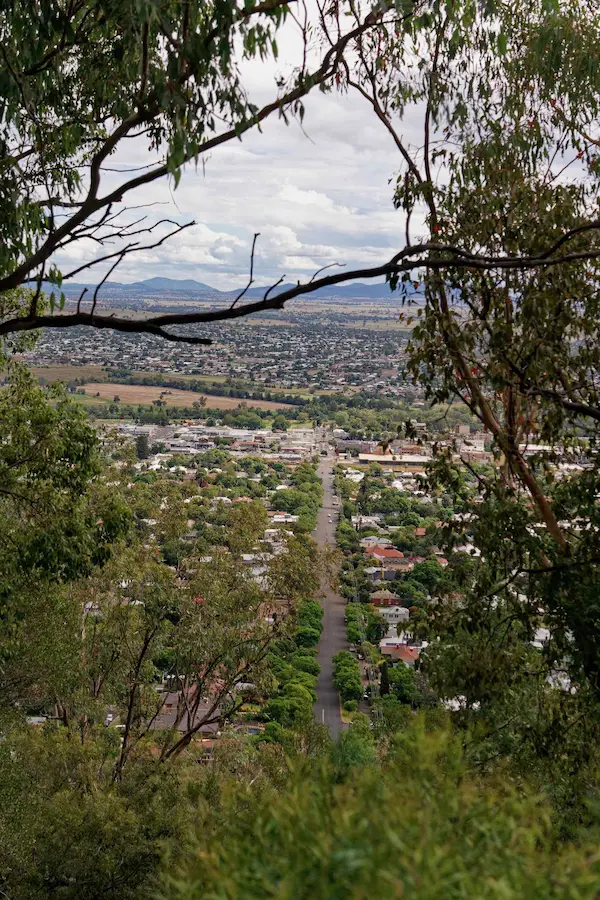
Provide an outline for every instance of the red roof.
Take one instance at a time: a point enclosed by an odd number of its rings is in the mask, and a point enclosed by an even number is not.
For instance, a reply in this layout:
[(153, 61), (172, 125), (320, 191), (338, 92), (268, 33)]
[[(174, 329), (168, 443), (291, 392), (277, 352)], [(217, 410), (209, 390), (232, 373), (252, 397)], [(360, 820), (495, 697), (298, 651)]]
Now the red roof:
[(404, 645), (388, 645), (380, 649), (384, 655), (389, 656), (393, 659), (400, 661), (409, 666), (414, 664), (419, 658), (421, 652), (417, 649)]
[(426, 528), (424, 527), (417, 527), (415, 531), (415, 535), (418, 537), (421, 537), (426, 535)]
[(386, 548), (376, 545), (365, 551), (365, 555), (370, 556), (376, 556), (388, 559), (400, 559), (404, 558), (404, 554), (396, 549), (394, 548)]

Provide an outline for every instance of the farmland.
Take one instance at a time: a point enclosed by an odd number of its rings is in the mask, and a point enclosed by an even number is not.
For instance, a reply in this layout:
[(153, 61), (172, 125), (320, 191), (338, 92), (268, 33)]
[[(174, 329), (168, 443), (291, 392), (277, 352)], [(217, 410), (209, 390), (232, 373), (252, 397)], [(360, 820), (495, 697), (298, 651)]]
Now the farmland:
[(204, 397), (206, 398), (205, 409), (231, 409), (239, 407), (241, 403), (261, 409), (267, 410), (282, 409), (288, 408), (288, 404), (275, 401), (251, 400), (242, 400), (238, 398), (208, 396), (197, 392), (142, 385), (135, 385), (105, 382), (93, 382), (82, 385), (86, 395), (101, 400), (113, 400), (117, 395), (123, 403), (134, 404), (149, 404), (157, 400), (162, 400), (169, 406), (189, 406)]
[(102, 366), (98, 365), (79, 365), (57, 364), (58, 365), (40, 366), (32, 366), (31, 370), (35, 376), (43, 382), (53, 383), (59, 381), (68, 382), (75, 379), (83, 379), (97, 380), (104, 377), (104, 370)]
[[(31, 370), (42, 383), (51, 383), (59, 381), (68, 382), (77, 380), (78, 383), (85, 379), (102, 384), (110, 382), (110, 370), (98, 365), (79, 365), (57, 364), (46, 366), (32, 366)], [(176, 378), (182, 381), (203, 382), (202, 394), (211, 395), (213, 386), (226, 385), (231, 379), (224, 375), (187, 374), (178, 372)], [(322, 389), (310, 391), (306, 388), (269, 385), (268, 389), (273, 395), (284, 394), (303, 397), (309, 399), (312, 393), (322, 396), (327, 396), (336, 392)], [(157, 399), (164, 387), (159, 385), (160, 379), (165, 377), (165, 373), (133, 370), (131, 374), (135, 377), (151, 378), (155, 373), (157, 382), (156, 393), (151, 399)], [(257, 384), (248, 379), (235, 379), (236, 386), (249, 391), (265, 389), (265, 385)], [(265, 409), (284, 407), (288, 404), (274, 400), (264, 402), (272, 405), (263, 405), (263, 401), (247, 401), (251, 405)], [(216, 394), (217, 403), (209, 403), (207, 398), (207, 408), (231, 408), (231, 404), (222, 395)], [(113, 399), (114, 394), (106, 397), (101, 391), (101, 397), (96, 399)], [(190, 404), (189, 394), (185, 392)]]

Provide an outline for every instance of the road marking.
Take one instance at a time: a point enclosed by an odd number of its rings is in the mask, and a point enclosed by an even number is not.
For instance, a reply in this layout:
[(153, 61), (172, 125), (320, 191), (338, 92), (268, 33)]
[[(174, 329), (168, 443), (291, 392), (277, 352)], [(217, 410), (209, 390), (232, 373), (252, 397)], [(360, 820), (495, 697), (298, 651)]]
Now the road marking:
[(323, 707), (322, 712), (322, 723), (325, 724), (325, 710)]

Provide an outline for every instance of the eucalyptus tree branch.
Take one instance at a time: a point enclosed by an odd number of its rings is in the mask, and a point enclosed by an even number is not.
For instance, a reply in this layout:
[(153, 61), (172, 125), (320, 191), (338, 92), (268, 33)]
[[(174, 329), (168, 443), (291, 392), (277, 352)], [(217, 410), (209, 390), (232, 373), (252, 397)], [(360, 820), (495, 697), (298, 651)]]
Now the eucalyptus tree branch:
[(284, 274), (280, 279), (268, 288), (263, 297), (263, 301), (266, 301), (269, 295), (286, 279)]
[(429, 87), (424, 122), (424, 166), (426, 178), (426, 193), (425, 197), (431, 216), (432, 229), (437, 232), (437, 213), (434, 196), (430, 154), (430, 137), (434, 87), (435, 81), (437, 80), (439, 60), (442, 39), (446, 28), (446, 21), (437, 28), (432, 66), (429, 78)]
[(93, 318), (97, 303), (98, 295), (100, 289), (120, 263), (127, 251), (123, 250), (113, 264), (107, 271), (101, 280), (95, 288), (92, 300), (92, 305), (90, 315)]
[[(417, 268), (440, 272), (455, 269), (499, 270), (504, 271), (530, 269), (562, 264), (577, 259), (600, 258), (600, 249), (577, 252), (549, 258), (547, 253), (533, 257), (505, 257), (480, 256), (450, 245), (428, 242), (418, 245), (406, 247), (385, 263), (378, 266), (340, 272), (293, 286), (274, 296), (269, 296), (275, 285), (268, 289), (262, 299), (237, 306), (236, 302), (221, 309), (186, 313), (168, 313), (138, 320), (106, 315), (92, 315), (80, 312), (57, 315), (37, 315), (12, 318), (0, 323), (0, 336), (16, 332), (29, 331), (44, 327), (53, 328), (67, 328), (79, 325), (113, 329), (133, 333), (147, 333), (173, 341), (197, 344), (211, 344), (210, 339), (165, 332), (164, 327), (182, 325), (205, 324), (235, 319), (266, 310), (280, 310), (292, 299), (352, 280), (397, 276), (410, 272)], [(145, 246), (132, 245), (126, 249), (126, 254), (158, 246), (171, 236), (194, 223), (186, 223), (154, 244)], [(125, 255), (122, 249), (106, 256), (97, 262), (121, 258)], [(93, 265), (97, 261), (81, 266), (69, 273), (68, 278)], [(445, 317), (452, 315), (446, 301)], [(600, 222), (595, 226), (600, 229)]]
[(396, 130), (382, 108), (375, 87), (373, 94), (369, 94), (360, 83), (348, 76), (348, 85), (358, 92), (365, 99), (370, 103), (376, 115), (388, 131), (411, 172), (419, 184), (423, 184), (423, 178), (417, 166), (404, 145)]
[[(167, 234), (154, 243), (141, 245), (137, 241), (127, 247), (115, 252), (99, 257), (72, 270), (62, 277), (63, 281), (69, 280), (79, 273), (99, 264), (122, 256), (124, 249), (126, 249), (126, 255), (133, 253), (156, 248), (162, 245), (165, 241), (184, 230), (192, 226), (196, 223), (192, 221), (178, 226)], [(170, 220), (162, 220), (146, 230), (151, 231), (159, 225), (168, 223), (176, 224)], [(128, 237), (127, 233), (119, 236)]]
[(323, 266), (314, 273), (310, 280), (309, 284), (313, 282), (317, 277), (320, 273), (330, 268), (339, 267), (344, 267), (346, 264), (334, 262)]
[(222, 719), (222, 713), (217, 713), (218, 708), (222, 702), (252, 669), (264, 659), (268, 653), (272, 643), (278, 632), (276, 628), (261, 641), (257, 650), (253, 657), (247, 660), (238, 670), (232, 681), (228, 681), (218, 693), (213, 697), (209, 708), (198, 723), (190, 723), (188, 728), (177, 742), (172, 746), (160, 757), (165, 761), (173, 757), (177, 758), (189, 745), (197, 733), (206, 725)]
[[(93, 7), (90, 7), (84, 14), (76, 30), (68, 41), (66, 29), (63, 29), (62, 37), (58, 44), (39, 61), (36, 65), (22, 71), (19, 74), (25, 77), (31, 77), (45, 70), (50, 62), (63, 52), (70, 51), (79, 44), (82, 36), (83, 27), (86, 23), (89, 17), (93, 16)], [(78, 2), (71, 8), (71, 18), (80, 12), (84, 5), (84, 2)]]
[[(133, 112), (114, 129), (97, 150), (91, 159), (89, 186), (85, 197), (77, 211), (50, 234), (36, 250), (20, 263), (12, 272), (0, 279), (0, 293), (16, 288), (26, 281), (31, 273), (52, 256), (69, 235), (92, 215), (112, 203), (122, 202), (124, 196), (134, 190), (169, 174), (169, 165), (165, 162), (122, 184), (104, 196), (99, 196), (103, 163), (125, 137), (139, 134), (139, 128), (153, 121), (160, 112), (157, 107)], [(379, 22), (385, 10), (370, 12), (364, 20), (338, 40), (326, 53), (320, 66), (312, 73), (302, 74), (297, 85), (244, 121), (206, 141), (187, 154), (182, 165), (224, 143), (240, 138), (243, 134), (259, 125), (272, 114), (280, 112), (303, 98), (316, 86), (323, 84), (335, 75), (346, 49), (356, 38)], [(278, 4), (267, 3), (269, 9), (274, 9)]]
[(78, 299), (77, 304), (77, 313), (81, 312), (80, 311), (81, 304), (86, 293), (87, 293), (88, 289), (87, 287), (84, 287)]
[(600, 422), (600, 409), (585, 403), (572, 400), (566, 398), (557, 391), (540, 387), (531, 387), (526, 393), (546, 398), (551, 400), (568, 411), (573, 412)]

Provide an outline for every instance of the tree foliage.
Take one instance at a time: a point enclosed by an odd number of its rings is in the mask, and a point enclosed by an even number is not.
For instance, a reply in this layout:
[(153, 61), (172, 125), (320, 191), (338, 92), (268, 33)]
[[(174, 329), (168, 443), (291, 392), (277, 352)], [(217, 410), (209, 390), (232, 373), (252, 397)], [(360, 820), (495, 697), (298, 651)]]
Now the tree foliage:
[(342, 701), (354, 700), (359, 701), (363, 695), (363, 690), (360, 666), (356, 659), (347, 651), (341, 651), (333, 657), (333, 683), (335, 688), (339, 691)]
[(243, 802), (234, 790), (218, 818), (208, 812), (199, 852), (189, 856), (182, 874), (168, 875), (162, 895), (170, 900), (191, 900), (207, 896), (238, 897), (291, 896), (302, 898), (393, 896), (403, 892), (417, 898), (516, 897), (594, 897), (599, 887), (594, 841), (577, 846), (555, 844), (548, 807), (528, 789), (513, 789), (499, 776), (476, 781), (467, 773), (459, 742), (443, 731), (426, 735), (423, 726), (409, 729), (380, 767), (367, 749), (373, 736), (359, 724), (348, 731), (331, 765), (296, 770), (284, 788), (245, 792)]

